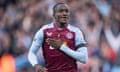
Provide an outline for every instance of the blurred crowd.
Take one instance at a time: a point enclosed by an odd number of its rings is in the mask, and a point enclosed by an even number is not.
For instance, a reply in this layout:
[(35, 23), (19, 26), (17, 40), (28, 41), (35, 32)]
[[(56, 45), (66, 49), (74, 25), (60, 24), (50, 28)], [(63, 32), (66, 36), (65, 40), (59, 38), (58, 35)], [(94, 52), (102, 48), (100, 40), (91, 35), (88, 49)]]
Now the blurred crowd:
[[(33, 37), (37, 30), (41, 28), (41, 26), (52, 22), (53, 21), (52, 14), (52, 8), (56, 3), (63, 2), (68, 4), (71, 10), (71, 14), (70, 21), (69, 23), (80, 28), (82, 31), (84, 35), (87, 42), (88, 47), (89, 57), (87, 64), (82, 64), (78, 62), (77, 61), (78, 67), (78, 71), (81, 72), (120, 72), (120, 0), (0, 0), (0, 72), (34, 72), (33, 68), (29, 63), (27, 59), (27, 54), (29, 49), (32, 42)], [(44, 65), (43, 59), (41, 50), (38, 54), (40, 64)]]

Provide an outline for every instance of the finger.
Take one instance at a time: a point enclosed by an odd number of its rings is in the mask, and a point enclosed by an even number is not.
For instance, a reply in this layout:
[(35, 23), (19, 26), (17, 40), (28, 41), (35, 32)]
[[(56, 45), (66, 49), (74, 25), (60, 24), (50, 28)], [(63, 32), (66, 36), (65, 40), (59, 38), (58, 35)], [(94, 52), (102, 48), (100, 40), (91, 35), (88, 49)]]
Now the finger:
[(47, 40), (54, 42), (58, 42), (62, 40), (58, 38), (59, 39), (49, 39)]
[(48, 70), (48, 69), (44, 67), (44, 70)]
[(40, 68), (39, 72), (47, 72), (47, 69), (45, 68), (41, 69)]
[(41, 69), (37, 72), (45, 72), (43, 71), (45, 70)]
[(49, 40), (49, 38), (47, 38), (46, 41), (47, 43)]
[(47, 38), (46, 41), (48, 43), (54, 42), (54, 40), (50, 38)]
[(55, 41), (50, 39), (49, 38), (47, 42), (49, 43), (47, 44), (51, 44), (55, 43)]
[(45, 68), (43, 67), (41, 68), (39, 68), (37, 72), (45, 72)]
[(56, 39), (48, 38), (48, 41), (56, 41)]
[(44, 72), (47, 72), (48, 69), (46, 68), (44, 68)]

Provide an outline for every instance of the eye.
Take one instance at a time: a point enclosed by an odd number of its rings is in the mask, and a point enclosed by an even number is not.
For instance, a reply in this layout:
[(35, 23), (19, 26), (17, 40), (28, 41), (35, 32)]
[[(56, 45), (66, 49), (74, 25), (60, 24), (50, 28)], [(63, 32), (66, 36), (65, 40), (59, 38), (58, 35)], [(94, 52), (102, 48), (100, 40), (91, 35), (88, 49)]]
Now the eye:
[(65, 10), (61, 9), (60, 8), (59, 12), (63, 12)]
[(64, 12), (68, 13), (70, 11), (67, 9), (63, 9), (59, 10), (60, 13)]
[(67, 9), (64, 11), (69, 12), (69, 10)]

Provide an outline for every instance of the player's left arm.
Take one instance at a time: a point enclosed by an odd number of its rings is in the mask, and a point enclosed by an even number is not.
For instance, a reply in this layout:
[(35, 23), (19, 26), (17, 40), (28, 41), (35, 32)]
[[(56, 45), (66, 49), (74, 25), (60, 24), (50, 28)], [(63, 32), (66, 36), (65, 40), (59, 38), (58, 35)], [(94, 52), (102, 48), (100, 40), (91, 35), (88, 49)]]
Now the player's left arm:
[(86, 63), (88, 58), (88, 53), (86, 43), (83, 36), (82, 32), (79, 30), (78, 30), (75, 36), (75, 45), (77, 49), (76, 51), (74, 50), (73, 50), (66, 45), (62, 44), (62, 47), (61, 45), (60, 50), (67, 54), (68, 55), (76, 60), (81, 62), (82, 63)]
[(76, 51), (71, 49), (72, 48), (70, 48), (59, 39), (55, 40), (57, 39), (50, 39), (50, 38), (46, 40), (48, 43), (49, 44), (56, 49), (59, 49), (68, 55), (76, 60), (81, 62), (82, 63), (86, 63), (86, 62), (88, 58), (88, 54), (85, 40), (84, 39), (82, 32), (79, 30), (77, 30), (75, 34), (75, 45), (77, 49)]

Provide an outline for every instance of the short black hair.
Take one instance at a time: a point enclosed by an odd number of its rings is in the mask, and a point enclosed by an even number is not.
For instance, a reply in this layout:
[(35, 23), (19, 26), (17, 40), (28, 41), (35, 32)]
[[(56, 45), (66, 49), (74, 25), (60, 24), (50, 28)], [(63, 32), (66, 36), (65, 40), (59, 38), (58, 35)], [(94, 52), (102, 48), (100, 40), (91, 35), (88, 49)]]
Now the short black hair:
[(67, 3), (58, 3), (54, 5), (53, 8), (53, 13), (55, 13), (55, 11), (57, 7), (57, 6), (62, 5)]

